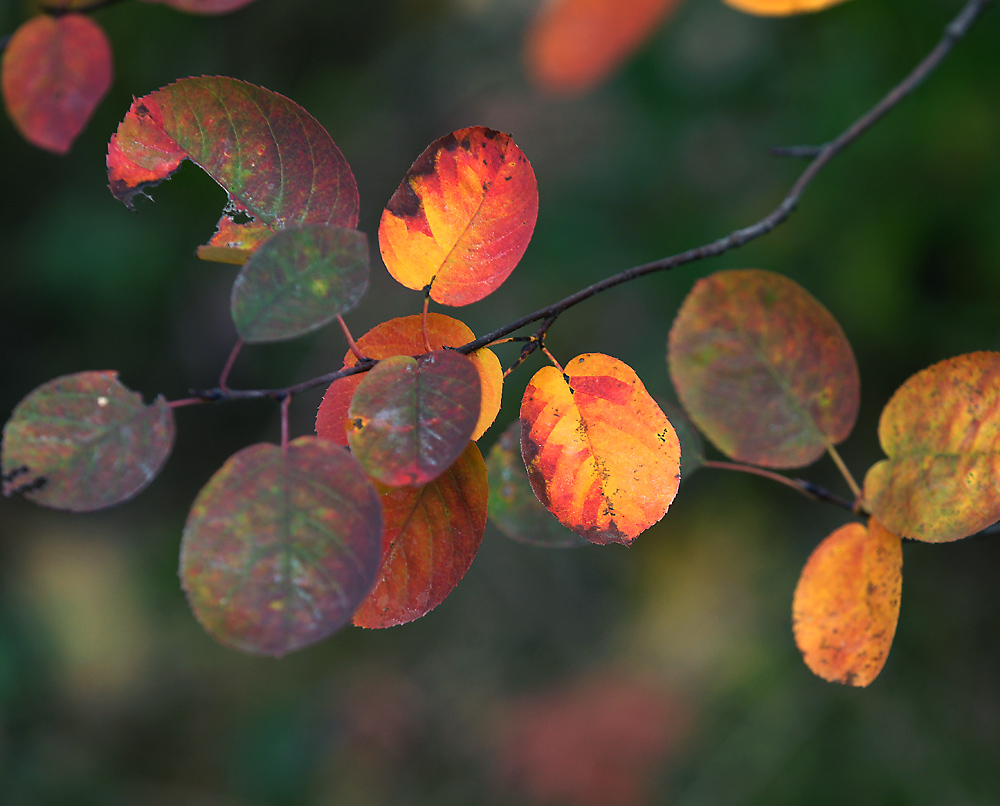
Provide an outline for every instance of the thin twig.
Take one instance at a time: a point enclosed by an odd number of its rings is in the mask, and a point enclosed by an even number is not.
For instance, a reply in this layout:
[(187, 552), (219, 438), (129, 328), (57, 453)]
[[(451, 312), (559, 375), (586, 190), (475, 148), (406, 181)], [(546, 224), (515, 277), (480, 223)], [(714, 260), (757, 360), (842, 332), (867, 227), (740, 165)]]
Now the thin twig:
[(811, 482), (800, 479), (794, 479), (766, 469), (751, 465), (725, 461), (703, 460), (701, 466), (707, 468), (740, 472), (759, 476), (780, 483), (813, 500), (830, 503), (851, 512), (855, 512), (854, 504), (824, 488)]

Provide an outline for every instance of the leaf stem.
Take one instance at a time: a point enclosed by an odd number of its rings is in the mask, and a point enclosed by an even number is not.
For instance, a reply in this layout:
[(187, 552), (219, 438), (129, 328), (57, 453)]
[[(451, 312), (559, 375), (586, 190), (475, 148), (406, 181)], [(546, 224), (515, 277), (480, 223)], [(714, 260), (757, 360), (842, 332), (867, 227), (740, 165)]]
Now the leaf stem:
[(861, 497), (861, 489), (839, 454), (835, 447), (832, 443), (828, 442), (826, 445), (827, 452), (833, 460), (841, 474), (844, 478), (855, 497), (856, 501), (859, 501)]
[(831, 503), (850, 512), (856, 512), (855, 505), (821, 486), (805, 480), (790, 477), (756, 466), (726, 461), (702, 460), (701, 467), (747, 473), (759, 476), (780, 483), (813, 500)]
[(358, 361), (366, 360), (366, 356), (361, 352), (341, 315), (337, 315), (336, 319), (347, 341), (350, 351)]
[(422, 333), (425, 351), (429, 353), (433, 351), (430, 342), (428, 330), (428, 313), (430, 297), (429, 294), (429, 287), (428, 287), (424, 300), (421, 318)]
[(219, 378), (218, 384), (218, 388), (224, 392), (229, 392), (227, 384), (229, 376), (237, 358), (244, 345), (243, 338), (238, 338), (224, 366)]

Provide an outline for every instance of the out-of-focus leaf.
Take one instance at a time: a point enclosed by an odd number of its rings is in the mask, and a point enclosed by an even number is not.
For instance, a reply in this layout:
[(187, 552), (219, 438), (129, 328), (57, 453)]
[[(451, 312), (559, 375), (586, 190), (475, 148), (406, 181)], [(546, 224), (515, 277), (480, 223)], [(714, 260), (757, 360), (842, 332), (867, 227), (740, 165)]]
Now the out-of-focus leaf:
[(102, 28), (90, 18), (79, 14), (67, 14), (60, 16), (40, 15), (28, 20), (15, 31), (2, 55), (2, 94), (10, 117), (25, 139), (38, 147), (61, 154), (67, 153), (112, 83), (112, 56), (110, 44)]
[(2, 460), (5, 496), (20, 491), (39, 505), (76, 512), (91, 511), (109, 507), (134, 497), (156, 477), (172, 450), (174, 435), (174, 415), (162, 396), (146, 407), (141, 397), (121, 384), (112, 370), (61, 376), (35, 389), (17, 405), (3, 431)]
[[(415, 315), (387, 320), (357, 339), (357, 346), (365, 356), (379, 360), (397, 355), (419, 355), (425, 352), (421, 315)], [(334, 381), (325, 394), (317, 414), (316, 429), (319, 436), (347, 446), (346, 427), (350, 402), (364, 375), (356, 375)], [(480, 414), (471, 439), (478, 440), (494, 421), (500, 408), (503, 382), (503, 373), (499, 360), (491, 350), (483, 348), (468, 355), (479, 373), (482, 396)], [(432, 351), (446, 347), (459, 347), (474, 340), (476, 336), (463, 322), (441, 314), (427, 313), (427, 333)], [(344, 367), (354, 366), (358, 359), (349, 351), (344, 358)]]
[[(232, 242), (242, 254), (261, 242), (261, 225), (277, 229), (304, 224), (325, 224), (354, 229), (358, 215), (358, 196), (354, 177), (344, 157), (323, 127), (302, 108), (280, 94), (227, 77), (185, 78), (136, 100), (110, 142), (107, 163), (111, 190), (118, 199), (134, 210), (134, 196), (170, 176), (185, 158), (193, 160), (227, 191), (230, 200), (223, 219), (246, 213), (254, 220), (244, 225), (220, 220), (219, 231), (201, 256), (219, 260), (218, 249)], [(240, 227), (248, 228), (247, 237), (239, 237)], [(225, 262), (239, 262), (243, 254)]]
[(588, 541), (559, 522), (538, 499), (531, 487), (520, 451), (521, 421), (513, 421), (492, 448), (486, 461), (489, 483), (489, 518), (505, 535), (514, 540), (532, 545), (550, 548), (568, 548), (586, 545)]
[(145, 2), (163, 4), (184, 12), (209, 15), (222, 14), (237, 10), (255, 1), (253, 0), (142, 0)]
[(881, 414), (878, 438), (888, 458), (875, 464), (866, 475), (863, 491), (865, 504), (890, 530), (904, 537), (930, 542), (946, 542), (969, 536), (1000, 520), (1000, 352), (977, 352), (941, 361), (909, 378), (896, 392)]
[(418, 357), (396, 356), (384, 359), (365, 375), (351, 400), (347, 429), (348, 441), (352, 451), (372, 478), (388, 486), (425, 485), (442, 474), (466, 448), (478, 419), (481, 395), (478, 371), (467, 357), (455, 351), (439, 350)]
[(247, 653), (279, 656), (324, 639), (347, 623), (373, 584), (381, 555), (382, 514), (378, 492), (352, 456), (341, 447), (314, 437), (303, 437), (290, 442), (285, 453), (276, 445), (256, 443), (231, 457), (200, 492), (193, 505), (185, 527), (181, 549), (180, 576), (195, 616), (213, 639)]
[(899, 615), (902, 575), (901, 539), (887, 530), (875, 518), (871, 518), (867, 529), (862, 523), (850, 523), (838, 529), (820, 543), (805, 565), (795, 591), (793, 603), (793, 628), (796, 642), (808, 667), (824, 680), (862, 687), (872, 682), (884, 666), (893, 640)]
[(678, 396), (694, 423), (721, 451), (736, 460), (774, 468), (802, 467), (815, 461), (829, 445), (846, 439), (854, 425), (859, 407), (859, 374), (850, 344), (832, 315), (802, 287), (778, 274), (757, 270), (730, 270), (716, 273), (697, 282), (684, 302), (671, 329), (668, 347), (669, 370)]
[(403, 624), (424, 616), (444, 600), (464, 576), (476, 555), (484, 533), (487, 514), (487, 470), (478, 447), (472, 442), (446, 472), (428, 484), (420, 487), (385, 487), (381, 489), (384, 516), (383, 557), (375, 585), (354, 615), (354, 625), (367, 628), (381, 628)]
[(312, 225), (280, 231), (260, 247), (242, 268), (233, 286), (231, 300), (232, 317), (241, 338), (249, 343), (289, 339), (315, 330), (355, 307), (367, 290), (369, 256), (366, 236), (356, 230), (323, 225)]
[(560, 94), (573, 94), (585, 92), (601, 82), (639, 47), (677, 7), (679, 0), (557, 0), (543, 4), (527, 34), (525, 57), (529, 76), (545, 90)]
[(845, 0), (724, 0), (729, 6), (746, 13), (763, 16), (786, 16), (819, 11), (842, 2)]
[(619, 360), (600, 354), (584, 354), (567, 363), (564, 374), (554, 367), (539, 369), (526, 388), (521, 409), (521, 449), (531, 485), (538, 498), (563, 524), (595, 544), (628, 543), (664, 516), (676, 493), (679, 483), (680, 445), (674, 429), (632, 369)]
[(379, 230), (380, 251), (391, 275), (405, 287), (420, 290), (430, 286), (430, 297), (439, 303), (455, 306), (470, 304), (488, 295), (509, 276), (525, 251), (533, 231), (538, 211), (537, 185), (531, 165), (509, 135), (479, 126), (456, 131), (432, 143), (411, 167), (383, 212)]

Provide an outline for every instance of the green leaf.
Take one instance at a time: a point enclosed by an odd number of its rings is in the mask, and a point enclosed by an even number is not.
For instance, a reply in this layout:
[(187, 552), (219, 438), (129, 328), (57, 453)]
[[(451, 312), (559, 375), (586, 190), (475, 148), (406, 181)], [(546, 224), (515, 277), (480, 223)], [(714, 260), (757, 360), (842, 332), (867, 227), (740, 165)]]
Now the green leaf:
[(680, 309), (669, 336), (668, 355), (670, 374), (679, 397), (695, 425), (724, 453), (739, 461), (775, 468), (801, 467), (814, 462), (829, 446), (845, 439), (853, 428), (859, 408), (859, 373), (850, 345), (834, 317), (802, 287), (781, 275), (759, 270), (721, 271), (697, 282)]
[(348, 411), (347, 436), (352, 451), (372, 478), (388, 486), (421, 485), (428, 483), (445, 471), (466, 448), (478, 419), (481, 401), (479, 373), (469, 357), (452, 350), (440, 350), (416, 357), (394, 356), (381, 361), (368, 373), (355, 392)]
[(292, 338), (315, 330), (355, 307), (367, 290), (369, 257), (366, 236), (356, 230), (322, 225), (313, 225), (279, 232), (263, 244), (244, 265), (234, 283), (231, 301), (232, 316), (240, 337), (248, 343), (274, 341)]
[(5, 496), (20, 491), (30, 500), (47, 507), (78, 512), (98, 510), (121, 503), (135, 496), (156, 477), (172, 450), (174, 435), (173, 413), (162, 396), (147, 407), (140, 396), (121, 384), (112, 370), (62, 376), (35, 389), (17, 405), (3, 431), (2, 462)]
[(491, 521), (508, 537), (519, 542), (547, 548), (567, 548), (588, 545), (587, 540), (561, 524), (537, 498), (530, 484), (521, 454), (521, 421), (515, 419), (492, 448), (486, 461), (489, 485), (488, 514)]
[(293, 440), (285, 451), (272, 444), (254, 444), (233, 455), (200, 492), (192, 508), (182, 538), (180, 575), (193, 612), (209, 634), (225, 645), (248, 653), (279, 656), (324, 639), (345, 625), (374, 582), (381, 557), (382, 512), (378, 493), (349, 452), (334, 444), (311, 436)]

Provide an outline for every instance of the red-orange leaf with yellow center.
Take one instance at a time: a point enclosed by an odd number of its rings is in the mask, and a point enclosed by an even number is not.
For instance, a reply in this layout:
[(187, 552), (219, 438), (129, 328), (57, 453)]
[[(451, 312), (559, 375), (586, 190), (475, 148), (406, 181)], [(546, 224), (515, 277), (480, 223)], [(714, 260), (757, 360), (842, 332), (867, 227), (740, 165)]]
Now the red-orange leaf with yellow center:
[(759, 270), (720, 271), (697, 282), (681, 307), (670, 332), (668, 354), (670, 374), (679, 397), (694, 423), (723, 453), (740, 461), (776, 468), (804, 467), (817, 459), (825, 450), (848, 436), (859, 412), (859, 372), (849, 343), (836, 320), (810, 293), (784, 276)]
[[(425, 352), (420, 314), (387, 320), (357, 339), (357, 346), (365, 356), (375, 359), (382, 359), (397, 355), (418, 355)], [(327, 390), (317, 413), (316, 430), (319, 436), (347, 446), (346, 426), (350, 402), (363, 376), (355, 375), (334, 381)], [(471, 437), (477, 441), (494, 421), (500, 408), (503, 379), (503, 373), (499, 360), (491, 350), (483, 348), (468, 355), (479, 373), (482, 396), (479, 419)], [(463, 322), (441, 314), (427, 313), (427, 333), (432, 351), (446, 347), (459, 347), (474, 340), (476, 336)], [(358, 359), (349, 351), (344, 358), (344, 367), (354, 366)]]
[(353, 397), (348, 412), (347, 436), (351, 451), (358, 459), (369, 476), (387, 486), (423, 485), (443, 474), (466, 448), (478, 418), (481, 396), (478, 372), (469, 358), (455, 351), (441, 350), (416, 357), (395, 356), (382, 360), (364, 376)]
[(301, 437), (282, 447), (266, 444), (251, 445), (231, 457), (198, 494), (186, 523), (181, 549), (180, 578), (196, 617), (208, 633), (223, 644), (249, 653), (279, 656), (321, 640), (346, 624), (373, 584), (381, 555), (382, 508), (377, 490), (348, 451), (316, 437)]
[(727, 4), (740, 11), (751, 14), (762, 16), (786, 16), (819, 11), (842, 2), (845, 0), (724, 0)]
[(679, 0), (557, 0), (543, 4), (527, 35), (525, 56), (528, 73), (535, 82), (548, 91), (561, 94), (573, 94), (585, 92), (600, 83), (655, 31), (679, 4)]
[(12, 120), (25, 139), (38, 147), (61, 154), (66, 154), (112, 83), (112, 56), (109, 42), (102, 28), (90, 18), (79, 14), (66, 14), (58, 17), (41, 15), (28, 20), (15, 31), (3, 53), (2, 64), (2, 90), (4, 102)]
[[(216, 234), (201, 257), (239, 262), (262, 241), (262, 226), (274, 229), (306, 224), (329, 224), (350, 229), (357, 225), (358, 198), (355, 180), (345, 159), (324, 128), (302, 108), (285, 97), (252, 84), (225, 77), (185, 78), (135, 101), (110, 142), (107, 161), (111, 191), (120, 200), (132, 209), (135, 195), (170, 176), (184, 159), (191, 159), (226, 190), (230, 200)], [(227, 220), (242, 212), (254, 220), (242, 226)], [(245, 254), (227, 258), (217, 251), (230, 245)], [(247, 230), (245, 237), (240, 237), (240, 226)]]
[(884, 666), (893, 640), (899, 615), (902, 574), (901, 540), (872, 517), (867, 528), (862, 523), (850, 523), (832, 532), (812, 553), (801, 574), (793, 599), (793, 626), (796, 643), (808, 667), (825, 680), (862, 687), (872, 682)]
[(977, 352), (941, 361), (909, 378), (895, 393), (883, 411), (879, 424), (879, 440), (888, 458), (875, 464), (866, 475), (863, 491), (865, 504), (888, 528), (904, 537), (930, 542), (946, 542), (966, 537), (1000, 520), (1000, 352)]
[(484, 533), (487, 515), (487, 470), (481, 454), (475, 443), (469, 443), (466, 449), (444, 474), (422, 487), (380, 487), (384, 518), (382, 561), (375, 585), (354, 614), (354, 625), (367, 628), (381, 628), (407, 623), (423, 616), (442, 602), (464, 576), (476, 555)]
[(679, 483), (680, 447), (674, 429), (632, 369), (619, 360), (600, 354), (584, 354), (573, 359), (565, 368), (565, 374), (553, 367), (545, 367), (535, 374), (525, 391), (520, 414), (522, 425), (521, 450), (531, 484), (540, 501), (566, 526), (594, 543), (631, 543), (636, 536), (663, 517), (674, 497)]
[(414, 163), (383, 212), (379, 230), (379, 243), (384, 262), (391, 275), (405, 287), (420, 290), (430, 286), (430, 297), (439, 303), (455, 306), (470, 304), (488, 295), (509, 276), (525, 251), (533, 231), (538, 211), (537, 185), (531, 165), (509, 135), (482, 127), (472, 127), (454, 132), (432, 143)]

